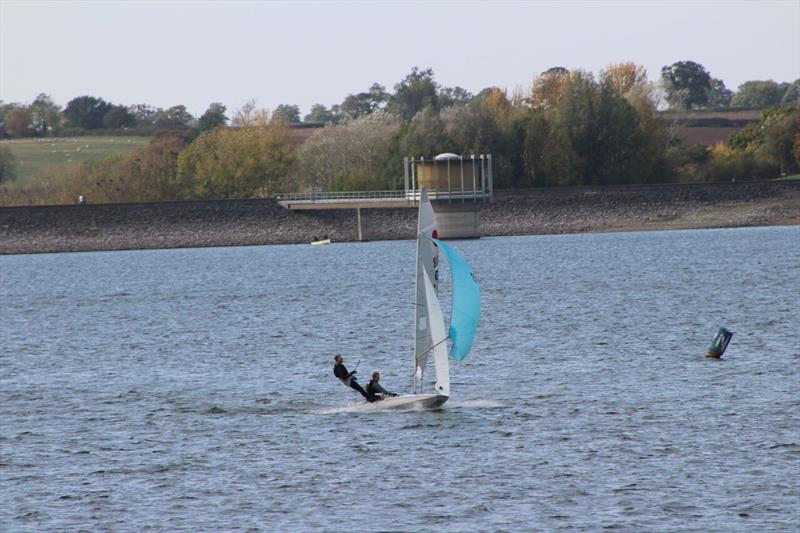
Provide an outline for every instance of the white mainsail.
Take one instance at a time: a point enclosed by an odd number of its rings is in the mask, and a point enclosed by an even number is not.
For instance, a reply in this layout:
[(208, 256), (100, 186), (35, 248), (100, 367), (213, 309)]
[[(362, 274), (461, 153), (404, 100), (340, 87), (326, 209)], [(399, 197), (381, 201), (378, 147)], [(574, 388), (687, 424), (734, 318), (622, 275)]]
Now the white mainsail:
[(436, 223), (434, 212), (426, 191), (423, 186), (420, 193), (417, 239), (416, 270), (415, 325), (415, 370), (414, 375), (415, 389), (417, 383), (421, 383), (423, 373), (431, 347), (437, 342), (441, 341), (443, 337), (437, 339), (432, 335), (430, 320), (430, 312), (428, 306), (428, 298), (424, 279), (426, 275), (432, 287), (432, 293), (435, 297), (438, 279), (438, 250), (430, 238), (435, 237)]
[(433, 340), (433, 355), (436, 378), (435, 389), (437, 394), (448, 396), (450, 395), (449, 363), (444, 320), (438, 298), (430, 280), (427, 274), (423, 270), (424, 284), (426, 289), (425, 293), (430, 327), (429, 330)]

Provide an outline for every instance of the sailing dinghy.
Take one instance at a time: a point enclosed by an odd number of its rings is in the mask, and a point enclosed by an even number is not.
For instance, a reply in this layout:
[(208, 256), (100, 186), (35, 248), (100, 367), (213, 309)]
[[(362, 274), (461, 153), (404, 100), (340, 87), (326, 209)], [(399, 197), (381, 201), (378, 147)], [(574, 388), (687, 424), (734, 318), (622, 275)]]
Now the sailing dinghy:
[[(480, 291), (474, 279), (471, 268), (462, 256), (453, 248), (437, 239), (436, 220), (431, 203), (423, 186), (420, 195), (417, 236), (416, 265), (416, 278), (413, 373), (414, 393), (387, 398), (371, 403), (365, 401), (354, 406), (356, 410), (418, 409), (434, 409), (445, 403), (450, 397), (449, 357), (459, 362), (468, 356), (475, 336), (480, 310)], [(439, 252), (443, 251), (452, 277), (452, 306), (449, 329), (445, 330), (445, 324), (437, 293), (439, 274)], [(433, 361), (436, 380), (432, 392), (423, 391), (423, 377), (429, 356)]]

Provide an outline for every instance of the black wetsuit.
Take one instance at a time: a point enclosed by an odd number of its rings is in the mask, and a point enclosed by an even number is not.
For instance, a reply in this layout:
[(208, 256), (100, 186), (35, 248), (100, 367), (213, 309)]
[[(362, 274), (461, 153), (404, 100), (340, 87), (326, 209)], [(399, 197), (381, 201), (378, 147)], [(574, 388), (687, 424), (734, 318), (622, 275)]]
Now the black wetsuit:
[(390, 392), (386, 390), (380, 385), (378, 381), (372, 379), (368, 384), (366, 389), (367, 393), (374, 395), (381, 394), (388, 396), (397, 396), (397, 394)]
[(354, 376), (355, 371), (351, 374), (344, 365), (340, 363), (334, 365), (334, 375), (344, 384), (352, 388), (362, 394), (368, 401), (373, 402), (378, 398), (373, 394), (369, 393), (363, 389)]

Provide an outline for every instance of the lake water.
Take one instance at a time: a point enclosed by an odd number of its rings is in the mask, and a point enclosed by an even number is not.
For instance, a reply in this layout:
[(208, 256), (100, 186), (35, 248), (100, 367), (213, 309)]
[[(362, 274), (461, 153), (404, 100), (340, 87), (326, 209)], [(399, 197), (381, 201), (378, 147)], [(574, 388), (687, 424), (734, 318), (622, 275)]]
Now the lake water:
[[(365, 383), (371, 371), (380, 369), (386, 388), (408, 392), (411, 372), (414, 244), (410, 241), (340, 244), (6, 256), (0, 257), (0, 523), (2, 531), (78, 530), (461, 531), (645, 530), (650, 531), (797, 531), (800, 524), (800, 226), (773, 228), (490, 238), (453, 243), (471, 262), (482, 290), (482, 317), (472, 355), (453, 369), (453, 397), (440, 411), (356, 413), (347, 410), (358, 398), (332, 377), (332, 356), (340, 351)], [(736, 332), (723, 360), (702, 356), (720, 324)]]

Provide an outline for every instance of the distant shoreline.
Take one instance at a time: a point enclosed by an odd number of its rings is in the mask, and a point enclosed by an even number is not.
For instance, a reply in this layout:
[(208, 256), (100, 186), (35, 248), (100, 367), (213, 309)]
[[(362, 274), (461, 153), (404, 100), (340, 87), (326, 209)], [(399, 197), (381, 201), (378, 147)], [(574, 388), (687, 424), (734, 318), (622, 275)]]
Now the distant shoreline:
[[(308, 243), (319, 238), (330, 238), (334, 243), (358, 241), (355, 210), (327, 210), (307, 212), (288, 212), (272, 199), (156, 203), (44, 206), (0, 208), (0, 254), (27, 254), (40, 253)], [(493, 203), (479, 205), (481, 236), (527, 235), (713, 228), (784, 225), (800, 225), (800, 180), (561, 188), (497, 192)], [(364, 240), (413, 239), (416, 223), (416, 209), (363, 209)]]

